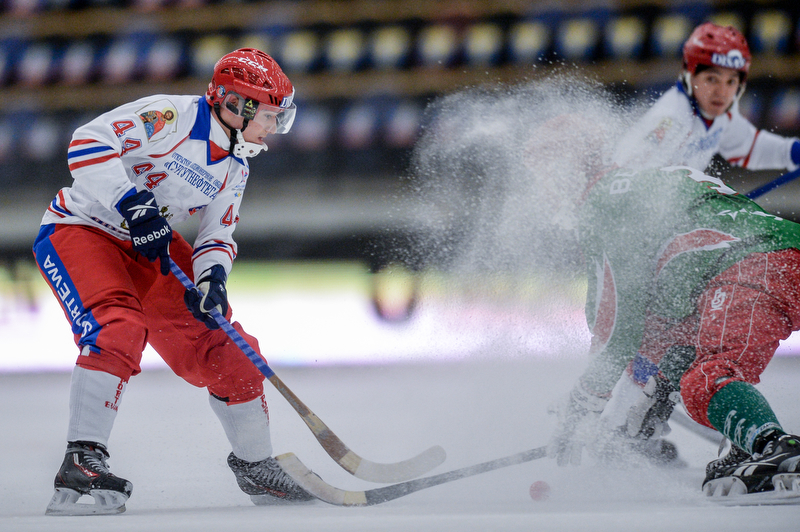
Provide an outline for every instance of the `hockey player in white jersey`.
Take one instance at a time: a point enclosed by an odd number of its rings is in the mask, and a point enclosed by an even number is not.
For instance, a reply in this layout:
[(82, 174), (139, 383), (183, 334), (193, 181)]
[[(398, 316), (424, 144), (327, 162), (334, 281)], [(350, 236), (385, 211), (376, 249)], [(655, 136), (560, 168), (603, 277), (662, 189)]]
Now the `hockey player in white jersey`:
[(666, 91), (619, 142), (614, 160), (622, 167), (658, 167), (668, 165), (684, 165), (700, 169), (707, 169), (715, 154), (719, 154), (732, 165), (751, 170), (774, 169), (795, 170), (800, 164), (800, 141), (796, 138), (788, 138), (757, 128), (740, 113), (738, 103), (744, 91), (751, 63), (751, 54), (745, 37), (733, 27), (724, 27), (708, 22), (697, 27), (685, 43), (683, 49), (683, 69), (675, 86)]
[[(621, 167), (640, 168), (682, 165), (705, 170), (717, 153), (733, 165), (750, 170), (779, 169), (796, 170), (800, 164), (800, 140), (781, 136), (765, 130), (759, 130), (740, 113), (738, 103), (744, 91), (751, 62), (751, 54), (745, 37), (737, 29), (706, 22), (696, 27), (683, 46), (683, 69), (675, 86), (666, 91), (618, 143), (614, 159)], [(661, 380), (652, 381), (643, 396), (640, 390), (654, 374), (655, 368), (641, 357), (637, 356), (617, 385), (615, 404), (608, 410), (608, 424), (625, 424), (630, 435), (639, 441), (634, 445), (659, 463), (671, 463), (677, 455), (674, 445), (659, 438), (669, 431), (666, 421), (672, 413), (673, 404), (669, 399), (671, 392)], [(625, 417), (632, 402), (636, 403), (626, 421)]]
[[(121, 513), (132, 491), (132, 482), (111, 473), (107, 465), (109, 436), (127, 384), (140, 370), (141, 353), (148, 342), (176, 374), (195, 386), (208, 388), (211, 408), (218, 417), (233, 449), (227, 460), (241, 489), (257, 504), (313, 499), (290, 479), (272, 457), (268, 411), (263, 391), (263, 376), (218, 326), (208, 312), (214, 307), (230, 321), (232, 314), (224, 287), (238, 249), (232, 235), (239, 220), (239, 209), (250, 172), (247, 159), (267, 149), (267, 135), (288, 133), (295, 116), (294, 87), (272, 57), (256, 49), (238, 49), (217, 61), (206, 96), (160, 95), (146, 97), (108, 111), (75, 131), (67, 153), (73, 184), (59, 191), (44, 215), (33, 251), (40, 269), (70, 322), (79, 354), (72, 376), (66, 456), (55, 478), (55, 493), (47, 509), (47, 514)], [(172, 226), (193, 216), (199, 217), (198, 237), (190, 245)], [(193, 279), (200, 291), (187, 291), (170, 272), (170, 258)], [(233, 327), (258, 351), (258, 342), (234, 322)], [(94, 497), (94, 505), (78, 501), (82, 495)]]

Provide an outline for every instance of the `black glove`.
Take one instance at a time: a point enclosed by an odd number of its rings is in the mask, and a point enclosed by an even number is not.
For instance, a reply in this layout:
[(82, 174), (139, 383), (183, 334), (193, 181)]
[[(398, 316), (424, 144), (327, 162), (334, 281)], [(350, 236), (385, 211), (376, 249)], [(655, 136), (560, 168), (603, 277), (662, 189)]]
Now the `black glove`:
[(127, 223), (134, 250), (144, 256), (152, 263), (160, 257), (160, 268), (163, 275), (170, 274), (169, 247), (172, 237), (172, 231), (166, 219), (160, 216), (159, 209), (152, 192), (144, 190), (120, 201), (119, 210)]
[(215, 320), (209, 313), (211, 309), (216, 308), (224, 318), (228, 310), (227, 293), (225, 287), (227, 277), (224, 267), (220, 265), (216, 265), (202, 273), (196, 287), (186, 291), (184, 295), (185, 304), (194, 317), (205, 324), (207, 328), (214, 330), (220, 328)]

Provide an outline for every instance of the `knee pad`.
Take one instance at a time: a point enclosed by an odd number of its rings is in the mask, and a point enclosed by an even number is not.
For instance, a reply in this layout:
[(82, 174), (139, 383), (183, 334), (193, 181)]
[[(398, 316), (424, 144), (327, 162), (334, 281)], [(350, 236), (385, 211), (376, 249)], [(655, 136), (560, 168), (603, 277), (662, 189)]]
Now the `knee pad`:
[(726, 359), (711, 359), (692, 366), (680, 379), (681, 397), (689, 415), (697, 422), (709, 427), (713, 428), (708, 419), (708, 409), (711, 398), (719, 389), (733, 381), (746, 381), (742, 372), (737, 365)]

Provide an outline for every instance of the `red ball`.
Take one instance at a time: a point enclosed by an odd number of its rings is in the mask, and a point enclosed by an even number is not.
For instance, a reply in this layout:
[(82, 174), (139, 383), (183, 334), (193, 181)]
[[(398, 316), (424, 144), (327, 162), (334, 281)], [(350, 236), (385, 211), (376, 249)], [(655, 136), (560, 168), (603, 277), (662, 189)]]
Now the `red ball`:
[(533, 500), (540, 501), (548, 499), (550, 494), (551, 489), (548, 483), (540, 480), (535, 482), (531, 485), (529, 490), (530, 496)]

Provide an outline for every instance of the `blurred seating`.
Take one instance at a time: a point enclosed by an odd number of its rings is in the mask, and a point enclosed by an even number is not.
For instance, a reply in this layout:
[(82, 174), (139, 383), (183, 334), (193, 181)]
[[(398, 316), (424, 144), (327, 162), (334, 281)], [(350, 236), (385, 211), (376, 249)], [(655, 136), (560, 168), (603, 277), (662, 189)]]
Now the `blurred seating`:
[(645, 21), (635, 15), (612, 17), (606, 25), (604, 35), (604, 54), (611, 59), (640, 59), (643, 55), (645, 49), (647, 33), (647, 27)]
[(788, 14), (779, 10), (768, 10), (756, 14), (752, 23), (749, 44), (754, 53), (785, 53), (787, 50), (791, 41), (792, 21)]
[(365, 38), (362, 31), (357, 28), (348, 27), (348, 28), (335, 29), (325, 36), (324, 51), (325, 67), (335, 73), (341, 73), (352, 72), (359, 69), (363, 64), (366, 54)]
[(375, 69), (382, 70), (400, 69), (406, 67), (410, 59), (412, 38), (409, 29), (399, 24), (376, 27), (370, 35), (368, 46), (368, 56), (370, 65)]
[[(432, 92), (456, 89), (462, 76), (477, 76), (469, 79), (527, 79), (534, 65), (541, 74), (555, 59), (594, 68), (599, 77), (616, 72), (614, 61), (668, 62), (676, 71), (660, 70), (661, 79), (629, 81), (630, 67), (623, 78), (608, 81), (629, 84), (626, 94), (633, 100), (671, 83), (678, 73), (682, 44), (696, 24), (704, 20), (733, 25), (746, 32), (755, 57), (749, 88), (740, 103), (743, 113), (756, 124), (800, 132), (795, 106), (800, 74), (788, 68), (800, 53), (800, 5), (776, 1), (717, 2), (648, 4), (628, 0), (617, 5), (543, 8), (533, 1), (527, 9), (519, 3), (463, 3), (471, 9), (434, 11), (424, 2), (398, 2), (396, 14), (377, 13), (362, 2), (348, 3), (337, 23), (334, 9), (303, 12), (303, 5), (318, 6), (323, 2), (266, 2), (254, 0), (7, 0), (1, 7), (5, 31), (0, 42), (0, 83), (8, 96), (0, 105), (0, 164), (13, 164), (27, 158), (61, 165), (64, 145), (79, 120), (95, 115), (114, 100), (87, 97), (81, 89), (118, 95), (119, 103), (129, 100), (131, 89), (148, 94), (150, 85), (203, 88), (219, 56), (243, 46), (261, 48), (274, 56), (297, 84), (300, 111), (291, 137), (275, 139), (272, 144), (291, 151), (362, 150), (367, 148), (410, 149), (419, 129), (422, 112)], [(126, 13), (132, 19), (124, 28), (110, 23), (108, 32), (80, 34), (80, 27), (61, 31), (55, 18), (40, 27), (32, 22), (45, 15), (63, 13), (85, 16), (87, 21)], [(54, 153), (41, 147), (13, 149), (18, 107), (32, 114), (23, 134), (56, 144)], [(248, 18), (227, 17), (238, 12), (250, 14)], [(162, 22), (177, 29), (159, 31)], [(216, 13), (220, 21), (202, 18)], [(771, 82), (759, 85), (759, 76)]]
[(676, 58), (681, 56), (683, 44), (697, 23), (686, 15), (678, 13), (668, 13), (657, 17), (654, 23), (652, 31), (651, 49), (654, 56), (662, 58)]
[(514, 23), (511, 27), (509, 34), (509, 54), (511, 62), (522, 65), (527, 64), (534, 64), (544, 57), (549, 48), (550, 44), (552, 29), (543, 21), (536, 19), (531, 20), (525, 20)]
[(555, 38), (555, 51), (559, 56), (570, 60), (591, 61), (595, 56), (600, 36), (600, 29), (601, 21), (596, 17), (583, 15), (575, 17), (566, 18), (558, 27)]
[(491, 22), (477, 22), (468, 27), (464, 36), (464, 45), (465, 61), (466, 65), (473, 68), (498, 65), (502, 57), (504, 45), (504, 33), (501, 27), (497, 23)]
[(428, 68), (445, 68), (454, 65), (460, 51), (460, 37), (455, 27), (447, 24), (430, 24), (423, 28), (420, 32), (417, 43), (417, 56), (420, 66)]

